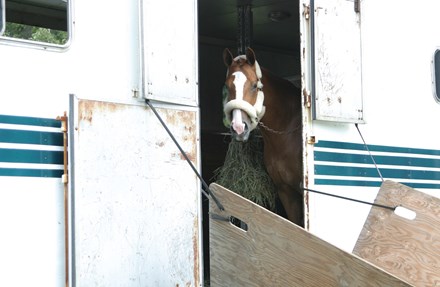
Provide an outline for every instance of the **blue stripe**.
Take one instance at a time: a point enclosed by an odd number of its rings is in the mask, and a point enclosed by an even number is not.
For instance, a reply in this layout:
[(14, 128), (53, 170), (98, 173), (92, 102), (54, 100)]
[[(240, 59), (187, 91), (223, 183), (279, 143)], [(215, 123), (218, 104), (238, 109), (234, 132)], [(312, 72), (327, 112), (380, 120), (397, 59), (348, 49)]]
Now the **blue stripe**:
[[(37, 131), (10, 129), (0, 129), (0, 143), (20, 144), (47, 145), (63, 147), (63, 136), (62, 132), (55, 132)], [(0, 162), (9, 163), (49, 164), (64, 164), (63, 151), (32, 150), (22, 149), (0, 148)], [(64, 169), (46, 169), (42, 168), (38, 169), (22, 168), (0, 168), (0, 176), (35, 177), (45, 177), (60, 178), (64, 172)], [(4, 115), (0, 115), (0, 123), (5, 124), (26, 125), (31, 126), (61, 128), (61, 122), (55, 119)]]
[(64, 171), (58, 169), (54, 170), (46, 169), (33, 169), (13, 168), (0, 168), (0, 176), (8, 176), (29, 177), (42, 177), (59, 178), (63, 175)]
[[(381, 182), (379, 173), (375, 167), (350, 166), (332, 165), (332, 163), (369, 164), (374, 164), (371, 155), (350, 153), (350, 150), (366, 151), (364, 144), (330, 141), (319, 141), (315, 146), (317, 147), (337, 149), (340, 152), (322, 151), (318, 150), (314, 152), (314, 160), (329, 163), (328, 165), (318, 164), (314, 166), (316, 175), (315, 184), (328, 185), (355, 186), (380, 186)], [(424, 170), (413, 170), (412, 167), (420, 167), (429, 169), (434, 168), (440, 168), (440, 159), (432, 158), (418, 158), (417, 155), (440, 155), (440, 150), (385, 146), (381, 145), (367, 145), (370, 151), (394, 153), (412, 153), (412, 156), (374, 155), (374, 160), (379, 165), (400, 166), (404, 169), (388, 168), (380, 168), (380, 172), (384, 178), (413, 180), (411, 179), (424, 180), (436, 180), (440, 181), (440, 171)], [(440, 188), (440, 184), (420, 183), (409, 182), (404, 184), (416, 188)], [(344, 179), (344, 177), (376, 178), (377, 180), (372, 181)], [(322, 179), (318, 177), (322, 175), (339, 177), (339, 179)]]
[[(402, 153), (422, 154), (427, 155), (440, 155), (440, 150), (424, 149), (417, 148), (399, 147), (390, 146), (376, 145), (368, 145), (368, 149), (371, 151), (385, 152)], [(346, 149), (366, 151), (365, 145), (356, 143), (341, 142), (320, 140), (315, 145), (315, 147), (331, 148), (340, 149)]]
[[(440, 159), (418, 158), (411, 157), (389, 156), (374, 155), (374, 159), (377, 164), (390, 165), (409, 166), (436, 168), (440, 168)], [(365, 155), (345, 153), (336, 153), (332, 152), (314, 151), (314, 157), (315, 161), (326, 161), (331, 162), (350, 163), (373, 164), (373, 162), (370, 155)]]
[[(315, 182), (316, 185), (324, 185), (347, 186), (351, 186), (374, 187), (380, 187), (382, 183), (379, 179), (379, 181), (371, 181), (353, 180), (331, 179), (316, 179)], [(415, 183), (407, 182), (409, 183), (404, 183), (404, 185), (414, 188), (419, 188), (440, 189), (440, 184), (428, 183)]]
[(48, 145), (63, 146), (63, 134), (60, 132), (44, 132), (38, 131), (18, 130), (4, 129), (0, 129), (0, 142), (7, 143), (27, 144)]
[[(376, 168), (355, 167), (339, 166), (318, 165), (318, 163), (315, 167), (315, 174), (318, 175), (346, 176), (363, 177), (369, 177), (378, 178), (380, 177)], [(380, 171), (383, 177), (388, 178), (411, 179), (438, 180), (440, 180), (440, 172), (436, 171), (412, 170), (391, 169), (387, 168), (380, 168)]]
[(0, 162), (21, 163), (46, 164), (63, 164), (64, 160), (63, 155), (63, 151), (52, 151), (32, 150), (12, 149), (8, 149), (0, 148)]
[(0, 115), (0, 123), (10, 124), (27, 125), (35, 126), (50, 127), (54, 127), (58, 128), (61, 127), (61, 121), (54, 119), (46, 118), (28, 117), (18, 116), (4, 115)]

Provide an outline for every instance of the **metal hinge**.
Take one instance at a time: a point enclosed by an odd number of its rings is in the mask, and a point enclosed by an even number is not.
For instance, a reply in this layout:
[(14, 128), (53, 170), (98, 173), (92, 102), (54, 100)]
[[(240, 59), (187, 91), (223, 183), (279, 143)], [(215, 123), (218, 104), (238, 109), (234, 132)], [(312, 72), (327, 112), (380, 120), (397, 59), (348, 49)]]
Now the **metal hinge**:
[(310, 16), (310, 6), (303, 4), (303, 14), (306, 20), (309, 20)]
[(308, 108), (312, 107), (311, 106), (311, 95), (310, 91), (309, 91), (305, 89), (303, 89), (304, 103), (304, 105)]
[(360, 13), (360, 0), (354, 0), (354, 10), (356, 13)]

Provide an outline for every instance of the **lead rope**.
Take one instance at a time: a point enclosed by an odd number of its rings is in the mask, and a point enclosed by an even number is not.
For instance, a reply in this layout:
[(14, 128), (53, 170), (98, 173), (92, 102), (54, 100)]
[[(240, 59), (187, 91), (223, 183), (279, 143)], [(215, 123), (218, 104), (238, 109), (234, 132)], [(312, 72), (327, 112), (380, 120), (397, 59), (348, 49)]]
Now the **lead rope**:
[[(207, 198), (211, 197), (214, 201), (219, 209), (224, 212), (224, 208), (223, 206), (218, 200), (215, 196), (213, 192), (209, 189), (209, 187), (188, 157), (186, 153), (182, 148), (173, 135), (154, 107), (151, 103), (149, 99), (145, 99), (146, 104), (149, 106), (160, 122), (171, 138), (182, 154), (185, 158), (188, 163), (203, 185), (202, 192)], [(206, 191), (203, 189), (205, 187)]]
[(394, 211), (397, 207), (394, 207), (380, 204), (374, 203), (369, 202), (351, 198), (341, 196), (333, 194), (327, 193), (320, 191), (315, 190), (302, 187), (302, 185), (301, 183), (300, 189), (304, 190), (305, 191), (311, 192), (319, 194), (333, 197), (346, 200), (353, 201), (359, 203), (365, 204), (382, 208), (392, 210)]

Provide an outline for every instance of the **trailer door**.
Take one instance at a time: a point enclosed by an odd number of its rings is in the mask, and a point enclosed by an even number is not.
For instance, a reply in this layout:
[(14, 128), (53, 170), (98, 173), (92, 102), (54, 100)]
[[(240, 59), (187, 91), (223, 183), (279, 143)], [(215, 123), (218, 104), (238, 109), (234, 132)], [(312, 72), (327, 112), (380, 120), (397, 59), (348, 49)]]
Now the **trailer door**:
[(142, 48), (142, 65), (141, 69), (143, 88), (142, 94), (147, 98), (165, 102), (196, 106), (198, 102), (197, 91), (198, 93), (197, 72), (198, 63), (197, 60), (197, 4), (196, 0), (181, 0), (177, 1), (167, 0), (156, 1), (152, 0), (142, 1), (142, 22), (141, 26)]
[(360, 0), (310, 0), (311, 35), (312, 107), (313, 119), (320, 120), (343, 122), (363, 122), (362, 84), (361, 77), (361, 49), (360, 26)]
[[(70, 146), (71, 182), (74, 199), (74, 263), (76, 286), (200, 286), (200, 244), (199, 227), (200, 192), (197, 178), (175, 145), (151, 110), (141, 105), (132, 105), (81, 99), (71, 96)], [(197, 131), (198, 113), (195, 107), (170, 107), (157, 106), (157, 111), (166, 121), (170, 129), (196, 166), (198, 159)]]

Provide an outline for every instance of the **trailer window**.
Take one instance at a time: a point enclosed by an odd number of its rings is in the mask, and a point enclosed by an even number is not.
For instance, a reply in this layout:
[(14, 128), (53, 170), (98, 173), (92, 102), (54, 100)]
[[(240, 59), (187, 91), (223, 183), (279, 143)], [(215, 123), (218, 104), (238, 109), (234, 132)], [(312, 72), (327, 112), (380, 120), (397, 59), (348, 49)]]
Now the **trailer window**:
[(69, 0), (0, 0), (4, 2), (2, 7), (4, 18), (4, 30), (2, 36), (8, 39), (17, 39), (48, 44), (61, 45), (65, 45), (69, 39), (69, 25), (68, 21), (69, 17)]
[(434, 74), (433, 72), (434, 95), (436, 101), (440, 103), (440, 49), (437, 49), (434, 54), (433, 64), (433, 68)]
[(4, 4), (4, 0), (0, 0), (0, 37), (3, 34), (5, 25), (5, 17)]

